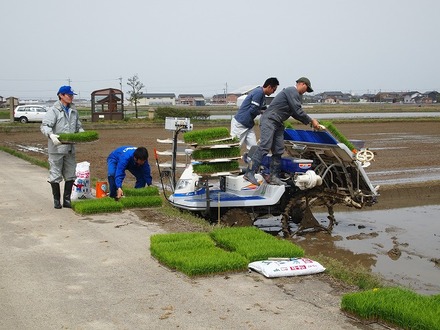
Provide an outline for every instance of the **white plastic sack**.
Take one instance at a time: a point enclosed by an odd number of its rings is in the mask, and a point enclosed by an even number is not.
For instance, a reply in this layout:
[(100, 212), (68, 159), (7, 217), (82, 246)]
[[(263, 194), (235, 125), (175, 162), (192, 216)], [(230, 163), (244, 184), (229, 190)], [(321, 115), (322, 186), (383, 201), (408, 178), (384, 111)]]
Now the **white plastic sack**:
[(90, 178), (90, 163), (85, 161), (86, 162), (77, 163), (76, 168), (76, 178), (72, 190), (71, 199), (85, 199), (92, 198)]
[(310, 259), (304, 258), (293, 258), (289, 260), (268, 260), (252, 262), (247, 267), (269, 278), (278, 277), (282, 277), (303, 275), (307, 275), (319, 273), (325, 271), (325, 268), (319, 263)]

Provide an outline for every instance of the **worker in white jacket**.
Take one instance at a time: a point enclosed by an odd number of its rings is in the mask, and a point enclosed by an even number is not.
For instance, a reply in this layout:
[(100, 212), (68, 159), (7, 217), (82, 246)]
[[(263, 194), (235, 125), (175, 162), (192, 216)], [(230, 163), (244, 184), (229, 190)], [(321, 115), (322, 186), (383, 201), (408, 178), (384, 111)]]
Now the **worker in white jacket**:
[[(48, 110), (43, 120), (40, 128), (42, 133), (48, 137), (48, 157), (50, 168), (48, 182), (51, 184), (54, 201), (54, 208), (59, 209), (63, 207), (70, 208), (71, 204), (70, 196), (76, 175), (75, 144), (62, 144), (59, 139), (59, 133), (74, 133), (83, 132), (84, 130), (80, 121), (78, 112), (73, 104), (74, 92), (70, 86), (61, 86), (58, 91), (57, 95), (59, 100)], [(63, 203), (61, 206), (60, 186), (60, 182), (65, 179), (63, 199)]]

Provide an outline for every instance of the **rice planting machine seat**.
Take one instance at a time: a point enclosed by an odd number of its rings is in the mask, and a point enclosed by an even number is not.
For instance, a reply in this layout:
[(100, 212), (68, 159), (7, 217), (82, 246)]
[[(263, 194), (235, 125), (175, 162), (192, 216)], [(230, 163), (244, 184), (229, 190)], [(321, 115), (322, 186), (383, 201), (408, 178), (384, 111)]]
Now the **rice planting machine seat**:
[[(155, 157), (165, 198), (176, 208), (192, 211), (212, 222), (222, 223), (229, 226), (245, 226), (254, 225), (258, 221), (275, 221), (285, 237), (310, 231), (331, 231), (337, 222), (334, 216), (334, 206), (338, 204), (359, 209), (376, 204), (379, 195), (378, 186), (372, 186), (365, 169), (374, 159), (374, 154), (364, 147), (358, 150), (329, 122), (322, 131), (284, 129), (285, 151), (282, 160), (281, 177), (285, 185), (275, 185), (267, 183), (271, 155), (264, 156), (259, 172), (255, 175), (260, 185), (251, 184), (243, 176), (246, 170), (240, 166), (241, 159), (239, 141), (231, 137), (227, 128), (213, 128), (194, 130), (189, 118), (175, 118), (167, 117), (165, 123), (165, 129), (173, 132), (173, 138), (157, 141), (171, 146), (171, 150), (161, 151), (155, 150)], [(317, 219), (311, 209), (317, 209), (321, 215), (326, 210), (328, 214), (326, 219)], [(159, 161), (159, 156), (172, 157), (164, 162)], [(183, 133), (183, 140), (179, 138), (179, 133)]]

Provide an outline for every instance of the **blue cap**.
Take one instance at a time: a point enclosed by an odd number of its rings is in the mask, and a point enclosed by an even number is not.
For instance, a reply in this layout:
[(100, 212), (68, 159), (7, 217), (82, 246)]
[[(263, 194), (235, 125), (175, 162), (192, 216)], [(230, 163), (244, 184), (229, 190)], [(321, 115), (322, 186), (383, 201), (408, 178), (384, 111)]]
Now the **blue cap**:
[(77, 95), (72, 89), (71, 86), (61, 86), (58, 91), (57, 95), (62, 94)]

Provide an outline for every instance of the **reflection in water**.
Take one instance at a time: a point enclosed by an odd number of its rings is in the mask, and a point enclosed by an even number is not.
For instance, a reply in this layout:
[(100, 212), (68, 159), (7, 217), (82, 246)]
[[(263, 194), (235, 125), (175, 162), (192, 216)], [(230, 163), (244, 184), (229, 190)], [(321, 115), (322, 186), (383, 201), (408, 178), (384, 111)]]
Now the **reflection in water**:
[[(305, 249), (307, 255), (316, 255), (321, 254), (344, 262), (349, 265), (359, 264), (379, 274), (386, 279), (398, 284), (403, 285), (423, 294), (440, 294), (440, 267), (435, 261), (440, 259), (440, 205), (425, 206), (387, 210), (342, 212), (338, 211), (336, 215), (338, 222), (331, 235), (323, 232), (309, 233), (303, 236), (295, 236), (292, 240)], [(259, 220), (255, 224), (263, 230), (275, 232), (281, 226), (275, 222), (269, 223)], [(326, 214), (314, 214), (318, 220), (325, 221)]]
[(309, 233), (303, 236), (299, 236), (292, 238), (293, 242), (304, 248), (309, 255), (317, 255), (321, 254), (344, 262), (344, 264), (351, 265), (360, 265), (370, 270), (376, 263), (376, 256), (371, 253), (358, 253), (344, 248), (338, 247), (337, 243), (345, 240), (341, 235), (330, 235), (324, 232), (318, 232), (316, 233)]

